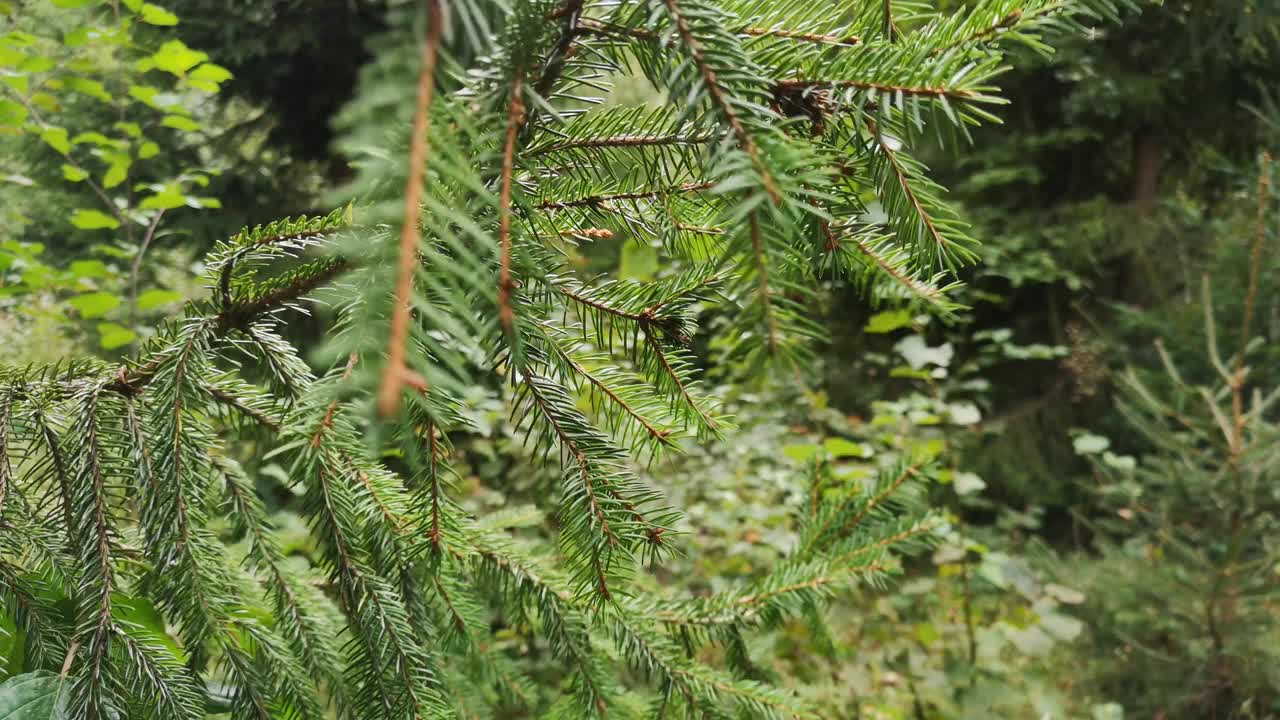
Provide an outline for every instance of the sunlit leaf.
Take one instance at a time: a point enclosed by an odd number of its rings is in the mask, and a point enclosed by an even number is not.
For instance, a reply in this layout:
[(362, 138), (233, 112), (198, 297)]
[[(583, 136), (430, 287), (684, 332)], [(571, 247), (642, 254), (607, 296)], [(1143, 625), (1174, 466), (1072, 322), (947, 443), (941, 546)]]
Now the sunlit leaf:
[(119, 227), (119, 221), (110, 215), (97, 210), (85, 209), (76, 209), (69, 220), (75, 227), (88, 230), (97, 229), (114, 229)]
[(152, 25), (165, 26), (172, 26), (178, 24), (178, 17), (170, 11), (156, 5), (149, 3), (144, 3), (141, 7), (141, 17), (142, 21)]
[(104, 176), (103, 183), (104, 188), (112, 188), (118, 185), (127, 179), (130, 163), (126, 155), (123, 161), (113, 163)]
[(71, 263), (69, 270), (76, 278), (101, 278), (106, 277), (109, 273), (107, 267), (102, 261), (96, 260), (78, 260)]
[(120, 297), (104, 292), (94, 292), (80, 295), (72, 298), (68, 301), (71, 306), (80, 312), (81, 316), (87, 319), (101, 317), (115, 308), (120, 304)]
[(835, 437), (824, 439), (823, 447), (830, 455), (836, 458), (856, 457), (861, 458), (869, 457), (873, 454), (871, 448), (863, 444), (850, 441), (843, 438)]
[(65, 155), (70, 152), (71, 146), (66, 129), (58, 127), (50, 127), (43, 130), (40, 136), (43, 141), (58, 152)]
[(864, 332), (876, 334), (888, 333), (905, 327), (909, 327), (912, 323), (912, 314), (906, 310), (880, 312), (872, 316), (864, 328)]
[(1102, 452), (1110, 447), (1110, 441), (1105, 437), (1089, 433), (1084, 433), (1076, 436), (1073, 440), (1073, 447), (1076, 453), (1081, 455), (1096, 454)]
[(161, 70), (180, 77), (185, 75), (191, 69), (208, 59), (207, 54), (190, 48), (179, 40), (170, 40), (162, 45), (149, 59), (155, 69)]
[(111, 350), (126, 346), (137, 337), (134, 331), (114, 323), (101, 323), (96, 326), (99, 333), (99, 344), (102, 349)]
[(139, 206), (143, 209), (172, 209), (184, 206), (187, 202), (187, 196), (176, 185), (168, 185), (155, 194), (144, 199)]
[(168, 304), (180, 302), (183, 300), (182, 294), (171, 290), (153, 289), (143, 293), (138, 296), (138, 309), (142, 311), (147, 311)]
[(19, 126), (25, 121), (28, 115), (27, 109), (20, 104), (11, 100), (0, 98), (0, 125)]
[(169, 114), (162, 119), (162, 125), (183, 131), (195, 131), (200, 129), (200, 124), (182, 115)]

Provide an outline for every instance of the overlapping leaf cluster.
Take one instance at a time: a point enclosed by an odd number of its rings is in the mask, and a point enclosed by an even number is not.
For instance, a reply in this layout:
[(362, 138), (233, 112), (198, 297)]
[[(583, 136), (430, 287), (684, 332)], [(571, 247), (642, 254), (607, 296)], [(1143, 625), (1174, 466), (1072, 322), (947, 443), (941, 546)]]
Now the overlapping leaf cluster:
[[(644, 561), (658, 561), (678, 547), (674, 510), (636, 474), (636, 462), (726, 429), (700, 381), (694, 346), (700, 314), (712, 310), (726, 320), (718, 343), (753, 368), (803, 369), (819, 334), (811, 308), (829, 279), (867, 283), (873, 296), (946, 307), (947, 274), (973, 257), (973, 243), (909, 149), (925, 127), (990, 121), (1003, 36), (1031, 37), (1042, 17), (1061, 22), (1072, 9), (1031, 2), (1018, 20), (1008, 0), (975, 3), (967, 23), (931, 14), (911, 3), (849, 2), (818, 8), (791, 2), (519, 0), (501, 4), (428, 2), (394, 7), (358, 97), (343, 118), (344, 150), (356, 164), (355, 211), (255, 228), (217, 249), (206, 265), (210, 299), (192, 306), (132, 364), (4, 371), (0, 415), (3, 609), (24, 630), (27, 667), (63, 671), (69, 717), (200, 717), (210, 694), (235, 717), (316, 717), (417, 718), (548, 710), (557, 717), (655, 716), (812, 717), (788, 692), (753, 681), (743, 632), (801, 616), (820, 631), (823, 601), (840, 586), (882, 579), (897, 568), (895, 556), (926, 542), (934, 523), (912, 498), (928, 467), (888, 467), (874, 484), (848, 486), (815, 465), (811, 502), (798, 513), (802, 539), (787, 560), (756, 585), (697, 600), (643, 596), (630, 583)], [(487, 376), (507, 382), (513, 418), (535, 455), (561, 467), (558, 496), (546, 502), (559, 542), (550, 554), (508, 532), (502, 517), (469, 517), (454, 500), (449, 433), (464, 430), (461, 394)], [(233, 453), (246, 446), (282, 465), (309, 525), (318, 565), (305, 569), (288, 560), (256, 487)], [(637, 242), (660, 246), (672, 269), (651, 282), (583, 278), (573, 269), (576, 243)], [(316, 373), (282, 337), (279, 324), (322, 287), (339, 320)], [(560, 687), (537, 687), (493, 641), (494, 621), (525, 629), (566, 668)], [(669, 99), (658, 109), (591, 108), (614, 77), (638, 71)], [(180, 643), (129, 621), (128, 601), (153, 606)], [(735, 662), (716, 670), (696, 660), (701, 646), (716, 645)]]

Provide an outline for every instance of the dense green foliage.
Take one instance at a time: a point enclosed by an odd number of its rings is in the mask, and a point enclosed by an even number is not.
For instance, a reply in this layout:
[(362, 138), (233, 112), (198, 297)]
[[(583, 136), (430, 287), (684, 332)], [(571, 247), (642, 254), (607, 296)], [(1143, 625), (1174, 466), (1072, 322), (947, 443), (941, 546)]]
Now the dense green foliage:
[(0, 374), (0, 718), (832, 717), (1266, 718), (1280, 715), (1277, 527), (1277, 201), (1275, 77), (1280, 21), (1269, 2), (1144, 4), (1106, 0), (847, 0), (831, 5), (780, 0), (460, 0), (232, 3), (54, 0), (0, 4), (0, 335), (13, 352)]

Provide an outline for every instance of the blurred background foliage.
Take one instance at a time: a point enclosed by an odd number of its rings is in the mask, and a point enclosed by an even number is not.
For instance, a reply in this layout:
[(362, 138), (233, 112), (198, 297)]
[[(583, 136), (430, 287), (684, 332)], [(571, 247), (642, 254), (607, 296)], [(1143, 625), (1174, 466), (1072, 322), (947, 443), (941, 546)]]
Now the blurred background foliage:
[[(929, 499), (950, 517), (945, 543), (907, 569), (889, 592), (841, 597), (826, 627), (791, 627), (746, 650), (751, 672), (770, 678), (781, 664), (814, 683), (831, 718), (1280, 718), (1277, 502), (1280, 496), (1276, 390), (1280, 383), (1280, 244), (1274, 164), (1264, 154), (1280, 145), (1280, 4), (1268, 0), (1168, 1), (1085, 36), (1063, 39), (1053, 56), (1027, 54), (1000, 82), (1012, 100), (1001, 126), (983, 128), (975, 151), (926, 157), (984, 245), (956, 298), (968, 308), (943, 319), (868, 303), (856, 288), (830, 286), (815, 313), (831, 337), (814, 376), (719, 395), (738, 426), (726, 442), (657, 459), (645, 473), (682, 508), (685, 555), (647, 581), (694, 594), (725, 578), (752, 577), (794, 543), (793, 510), (807, 502), (814, 468), (851, 483), (906, 457), (925, 455), (945, 468)], [(75, 0), (0, 2), (0, 83), (0, 137), (0, 341), (14, 363), (129, 353), (168, 305), (204, 291), (193, 283), (193, 260), (239, 226), (323, 208), (324, 193), (350, 176), (333, 144), (332, 119), (347, 100), (387, 7), (376, 0), (170, 0), (163, 6), (121, 0), (126, 17), (110, 32), (90, 31)], [(497, 384), (472, 388), (469, 406), (475, 433), (456, 441), (465, 462), (465, 503), (508, 512), (508, 526), (536, 536), (538, 516), (520, 511), (549, 481), (523, 453)], [(652, 248), (603, 237), (579, 247), (582, 268), (641, 279), (675, 273)], [(724, 376), (713, 318), (696, 342), (712, 376)], [(639, 80), (614, 92), (632, 103), (652, 94)], [(293, 499), (281, 490), (275, 510), (288, 526)], [(281, 469), (266, 466), (259, 482), (278, 485)], [(302, 321), (293, 338), (318, 344)]]

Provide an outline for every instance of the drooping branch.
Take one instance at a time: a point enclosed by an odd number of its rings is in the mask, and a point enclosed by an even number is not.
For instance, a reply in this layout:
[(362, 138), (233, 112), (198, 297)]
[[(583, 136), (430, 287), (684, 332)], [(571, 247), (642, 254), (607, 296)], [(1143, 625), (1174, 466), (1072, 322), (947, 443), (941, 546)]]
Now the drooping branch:
[(428, 160), (431, 106), (435, 82), (435, 68), (442, 23), (441, 11), (437, 0), (426, 0), (428, 23), (427, 33), (421, 48), (421, 61), (418, 75), (416, 105), (409, 151), (408, 174), (404, 192), (404, 210), (400, 236), (397, 285), (387, 350), (387, 360), (377, 398), (379, 412), (385, 418), (398, 412), (407, 367), (406, 358), (410, 319), (413, 277), (418, 264), (419, 221), (423, 180)]
[(772, 291), (769, 284), (768, 269), (768, 263), (765, 256), (762, 235), (757, 214), (753, 211), (749, 216), (749, 227), (753, 253), (757, 266), (757, 278), (768, 339), (769, 351), (776, 353), (779, 348), (779, 340), (777, 323), (773, 313), (772, 298)]
[[(881, 252), (863, 239), (854, 236), (850, 238), (856, 248), (876, 266), (911, 294), (931, 304), (938, 304), (942, 302), (943, 292), (936, 286), (913, 277), (905, 272)], [(838, 252), (843, 242), (827, 221), (821, 221), (820, 226), (824, 236), (824, 251), (828, 253)]]
[(522, 96), (523, 88), (523, 78), (518, 72), (511, 88), (507, 127), (502, 159), (499, 230), (500, 254), (500, 272), (498, 288), (498, 303), (500, 320), (505, 331), (510, 335), (514, 326), (514, 315), (511, 303), (511, 295), (514, 285), (510, 269), (511, 237), (511, 199), (514, 164), (517, 137), (526, 117)]
[(644, 324), (641, 328), (645, 339), (655, 356), (664, 375), (669, 378), (679, 395), (693, 410), (702, 420), (706, 427), (712, 431), (718, 431), (719, 425), (701, 406), (691, 395), (686, 385), (672, 365), (658, 338), (651, 328), (651, 324)]
[(952, 241), (941, 232), (934, 218), (912, 185), (910, 175), (898, 157), (896, 151), (885, 139), (880, 129), (873, 119), (867, 118), (866, 122), (869, 133), (876, 146), (883, 155), (904, 195), (910, 203), (914, 211), (919, 218), (929, 237), (942, 249), (952, 246)]
[[(524, 380), (524, 384), (542, 416), (546, 419), (564, 452), (569, 455), (578, 467), (578, 473), (587, 497), (593, 521), (599, 524), (601, 534), (611, 547), (618, 547), (621, 543), (610, 526), (606, 515), (597, 495), (589, 458), (584, 450), (562, 425), (548, 406), (548, 402), (531, 376), (526, 375)], [(592, 562), (597, 584), (597, 589), (602, 598), (608, 599), (610, 595), (606, 572), (600, 561), (598, 550), (592, 548)]]
[(586, 380), (588, 384), (606, 397), (616, 406), (638, 423), (645, 431), (649, 437), (667, 447), (674, 447), (669, 430), (656, 427), (653, 422), (642, 414), (603, 381), (574, 358), (556, 343), (550, 343), (551, 346), (567, 365), (579, 376)]

